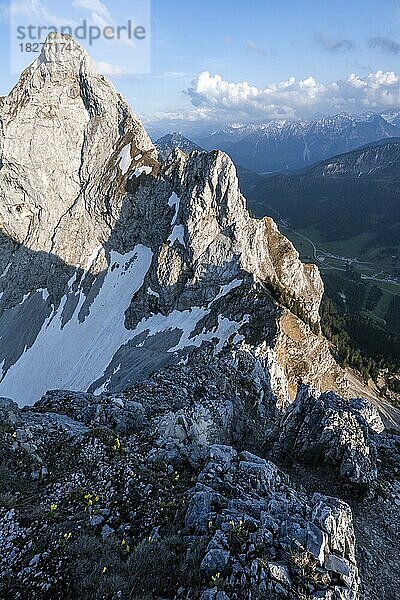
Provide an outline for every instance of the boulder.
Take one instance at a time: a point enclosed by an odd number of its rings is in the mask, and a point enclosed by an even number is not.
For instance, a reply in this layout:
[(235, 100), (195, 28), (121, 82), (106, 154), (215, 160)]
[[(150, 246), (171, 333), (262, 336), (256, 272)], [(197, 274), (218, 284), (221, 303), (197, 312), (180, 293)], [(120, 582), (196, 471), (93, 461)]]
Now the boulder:
[(372, 434), (381, 432), (384, 426), (377, 410), (364, 399), (345, 400), (332, 392), (320, 394), (306, 386), (300, 386), (295, 401), (288, 409), (282, 421), (282, 429), (278, 444), (278, 450), (288, 457), (293, 456), (305, 462), (325, 465), (330, 469), (335, 468), (338, 475), (350, 483), (360, 485), (368, 485), (377, 479), (376, 452), (371, 439)]

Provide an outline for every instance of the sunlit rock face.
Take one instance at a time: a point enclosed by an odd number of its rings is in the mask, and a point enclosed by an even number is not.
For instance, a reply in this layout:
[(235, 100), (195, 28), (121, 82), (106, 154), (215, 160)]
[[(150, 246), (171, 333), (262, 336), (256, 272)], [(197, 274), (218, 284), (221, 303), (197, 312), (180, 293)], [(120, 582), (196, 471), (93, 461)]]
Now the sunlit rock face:
[(82, 48), (71, 39), (63, 50), (60, 37), (54, 34), (49, 36), (40, 56), (22, 75), (18, 83), (5, 100), (1, 112), (1, 156), (2, 166), (0, 184), (2, 230), (14, 240), (33, 250), (52, 252), (69, 264), (80, 265), (85, 254), (90, 255), (94, 241), (105, 241), (117, 217), (123, 195), (122, 179), (138, 154), (151, 158), (156, 157), (156, 152), (138, 119), (110, 83), (97, 73), (94, 63)]
[[(215, 351), (242, 346), (261, 357), (275, 394), (282, 405), (290, 401), (300, 377), (322, 387), (326, 371), (334, 372), (333, 380), (339, 384), (340, 375), (324, 340), (310, 331), (318, 328), (318, 313), (323, 287), (317, 267), (301, 264), (298, 254), (269, 217), (259, 221), (250, 216), (239, 187), (234, 165), (226, 153), (173, 151), (164, 163), (157, 162), (157, 152), (139, 120), (109, 82), (99, 74), (87, 53), (72, 39), (63, 51), (59, 36), (50, 35), (39, 58), (22, 75), (20, 80), (1, 106), (0, 216), (1, 220), (0, 283), (0, 360), (2, 364), (1, 394), (30, 404), (49, 389), (66, 388), (94, 391), (120, 389), (165, 363), (181, 361), (195, 348), (210, 341)], [(295, 302), (301, 319), (292, 315), (296, 326), (284, 334), (281, 323), (289, 311), (278, 300), (290, 308)], [(286, 359), (288, 352), (304, 364), (288, 377)], [(291, 338), (296, 327), (305, 331), (304, 342)], [(325, 358), (315, 365), (315, 355)]]

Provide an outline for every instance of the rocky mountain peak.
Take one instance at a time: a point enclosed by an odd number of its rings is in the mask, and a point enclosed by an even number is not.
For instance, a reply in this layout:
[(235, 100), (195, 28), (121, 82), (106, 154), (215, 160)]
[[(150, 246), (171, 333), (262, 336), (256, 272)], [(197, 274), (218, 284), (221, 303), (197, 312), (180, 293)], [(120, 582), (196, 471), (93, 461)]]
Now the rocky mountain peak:
[[(51, 79), (53, 83), (62, 83), (61, 77), (69, 75), (72, 77), (82, 75), (93, 77), (98, 76), (96, 65), (84, 48), (69, 35), (50, 32), (44, 43), (40, 54), (37, 60), (33, 65), (33, 69), (39, 67), (40, 73), (44, 79), (48, 75)], [(57, 75), (60, 76), (60, 80), (57, 79)]]
[(178, 132), (174, 132), (164, 136), (156, 141), (155, 145), (159, 153), (159, 155), (162, 160), (166, 160), (176, 147), (186, 153), (189, 153), (195, 150), (200, 151), (204, 150), (199, 146)]
[[(121, 390), (161, 365), (186, 360), (193, 350), (211, 343), (216, 353), (233, 344), (243, 344), (251, 353), (257, 347), (263, 364), (268, 364), (269, 394), (282, 406), (294, 398), (299, 379), (325, 389), (328, 384), (337, 391), (343, 388), (343, 378), (319, 332), (319, 306), (324, 288), (317, 267), (300, 263), (298, 253), (269, 217), (258, 221), (249, 215), (232, 160), (223, 152), (173, 150), (163, 164), (157, 161), (157, 151), (138, 119), (109, 82), (97, 72), (88, 54), (69, 38), (49, 37), (40, 57), (22, 76), (3, 106), (0, 184), (2, 235), (0, 293), (0, 351), (2, 362), (1, 393), (23, 403), (32, 403), (49, 389), (64, 388), (95, 391)], [(30, 150), (20, 143), (21, 135), (30, 140)], [(65, 49), (53, 44), (64, 41)]]
[[(1, 113), (1, 136), (0, 157), (2, 164), (0, 194), (4, 201), (0, 207), (3, 229), (11, 239), (34, 250), (51, 251), (68, 263), (79, 265), (83, 250), (89, 256), (95, 246), (83, 238), (105, 239), (116, 219), (123, 194), (118, 188), (132, 162), (136, 160), (138, 167), (143, 161), (156, 159), (156, 151), (140, 122), (109, 81), (98, 73), (93, 61), (79, 44), (67, 36), (50, 33), (39, 57), (22, 75), (20, 80), (5, 100)], [(75, 253), (68, 251), (61, 239), (67, 236), (82, 240)], [(30, 139), (29, 159), (26, 153), (26, 146), (20, 141)], [(99, 236), (90, 225), (95, 219)], [(105, 196), (112, 198), (109, 203), (105, 202)], [(99, 194), (98, 185), (104, 190)]]

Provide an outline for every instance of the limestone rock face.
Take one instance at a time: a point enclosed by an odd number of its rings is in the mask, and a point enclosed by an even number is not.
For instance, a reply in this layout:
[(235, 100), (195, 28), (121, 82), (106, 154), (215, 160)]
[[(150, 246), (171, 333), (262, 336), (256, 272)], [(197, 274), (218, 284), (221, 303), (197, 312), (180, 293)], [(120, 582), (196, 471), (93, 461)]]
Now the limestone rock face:
[[(298, 253), (270, 219), (251, 219), (238, 184), (235, 167), (228, 156), (220, 152), (192, 152), (190, 156), (176, 149), (161, 166), (156, 160), (157, 152), (136, 116), (105, 78), (99, 75), (91, 59), (75, 41), (51, 33), (38, 60), (22, 74), (21, 79), (2, 104), (0, 146), (0, 272), (0, 358), (2, 365), (0, 392), (21, 402), (34, 402), (49, 389), (73, 389), (83, 391), (120, 390), (164, 364), (179, 361), (205, 342), (212, 342), (217, 353), (228, 344), (243, 345), (263, 363), (264, 377), (271, 380), (270, 392), (282, 406), (290, 402), (300, 377), (309, 383), (324, 386), (324, 373), (333, 366), (325, 360), (311, 370), (306, 360), (285, 380), (284, 352), (280, 350), (280, 317), (291, 312), (284, 305), (297, 307), (296, 323), (312, 336), (314, 346), (330, 357), (325, 340), (310, 332), (318, 328), (318, 308), (324, 288), (317, 267), (300, 263)], [(305, 344), (286, 343), (294, 356), (308, 355)], [(336, 373), (332, 386), (338, 390), (340, 374)]]
[(140, 152), (154, 159), (157, 153), (140, 122), (109, 82), (97, 73), (94, 63), (84, 50), (72, 39), (64, 40), (60, 35), (50, 34), (38, 59), (22, 75), (20, 80), (5, 100), (1, 112), (1, 173), (0, 184), (2, 229), (13, 241), (33, 250), (53, 253), (68, 264), (85, 266), (85, 261), (97, 246), (106, 240), (115, 221), (124, 193), (121, 183), (124, 175)]
[(289, 408), (283, 421), (280, 439), (280, 448), (283, 453), (292, 454), (307, 461), (328, 465), (329, 469), (336, 468), (339, 476), (353, 483), (368, 485), (377, 478), (376, 452), (370, 435), (382, 433), (384, 426), (377, 410), (365, 400), (360, 398), (344, 401), (334, 393), (330, 392), (319, 395), (303, 385), (299, 390), (295, 401)]
[(177, 149), (167, 161), (160, 177), (174, 182), (174, 192), (180, 200), (173, 228), (181, 228), (188, 256), (192, 264), (194, 283), (205, 278), (207, 265), (211, 275), (215, 272), (215, 279), (222, 282), (224, 276), (236, 276), (241, 270), (251, 274), (258, 281), (280, 285), (301, 302), (313, 322), (317, 322), (319, 305), (323, 291), (323, 285), (317, 268), (313, 265), (303, 265), (295, 248), (279, 231), (272, 219), (266, 218), (259, 220), (251, 218), (247, 210), (245, 198), (240, 193), (235, 167), (229, 157), (221, 152), (213, 152), (209, 154), (193, 152), (189, 157)]

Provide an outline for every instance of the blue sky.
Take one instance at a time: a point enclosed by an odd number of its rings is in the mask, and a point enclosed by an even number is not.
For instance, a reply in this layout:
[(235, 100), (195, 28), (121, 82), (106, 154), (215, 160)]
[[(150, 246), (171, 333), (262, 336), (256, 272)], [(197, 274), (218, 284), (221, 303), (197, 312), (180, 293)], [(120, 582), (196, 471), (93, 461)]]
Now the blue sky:
[[(313, 0), (248, 0), (244, 2), (221, 0), (194, 2), (179, 0), (151, 0), (151, 72), (146, 74), (129, 74), (127, 66), (132, 60), (133, 49), (127, 46), (112, 54), (102, 49), (95, 51), (95, 59), (102, 64), (106, 74), (117, 73), (110, 78), (140, 115), (153, 122), (158, 121), (167, 127), (188, 122), (245, 122), (281, 117), (291, 118), (306, 117), (321, 113), (354, 112), (391, 108), (399, 104), (400, 44), (400, 4), (393, 0), (382, 0), (379, 4), (374, 0), (334, 0), (318, 3)], [(91, 14), (110, 14), (116, 23), (122, 23), (133, 14), (132, 7), (142, 2), (99, 0), (81, 0), (58, 2), (50, 0), (26, 0), (25, 5), (46, 7), (52, 15), (81, 19)], [(1, 56), (5, 58), (1, 67), (0, 94), (5, 95), (18, 77), (9, 70), (9, 25), (7, 21), (7, 2), (0, 0), (2, 19), (0, 24)]]

